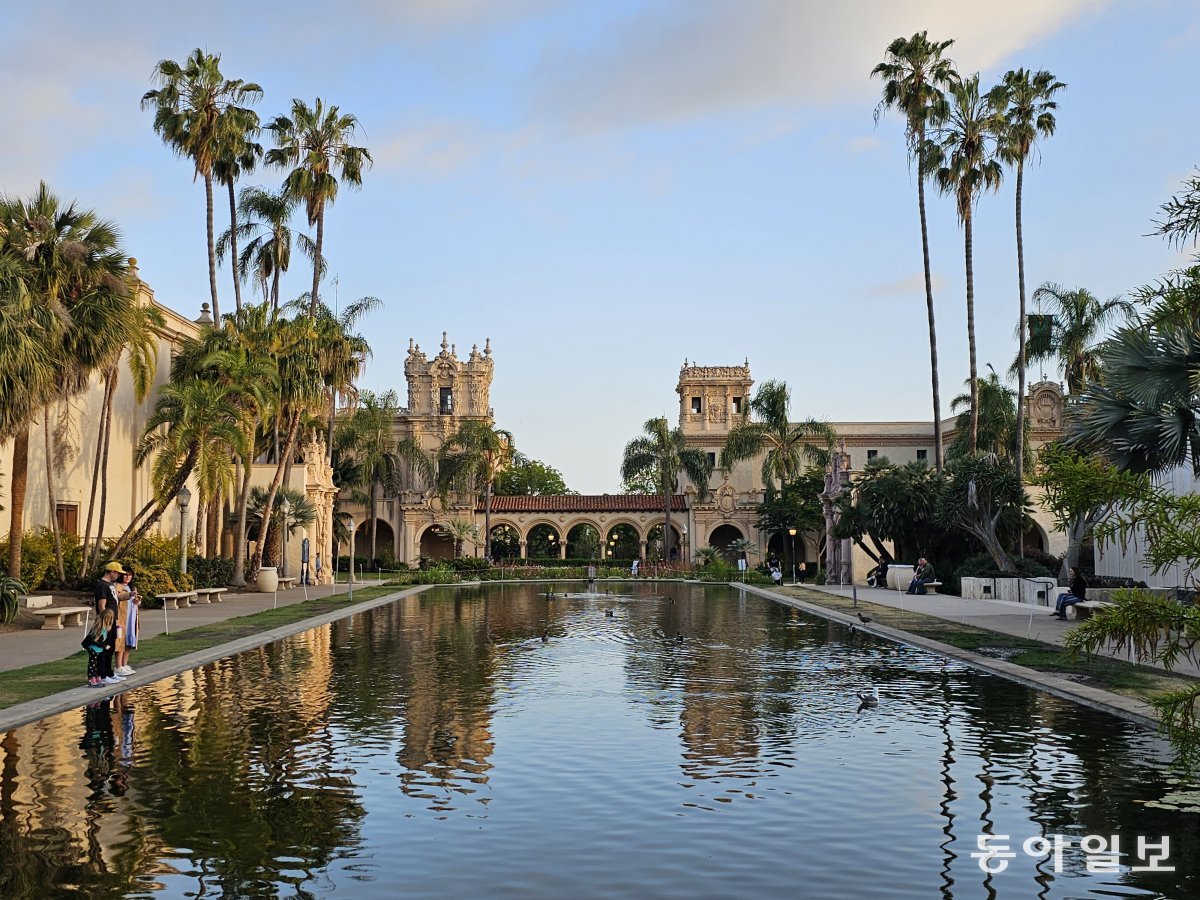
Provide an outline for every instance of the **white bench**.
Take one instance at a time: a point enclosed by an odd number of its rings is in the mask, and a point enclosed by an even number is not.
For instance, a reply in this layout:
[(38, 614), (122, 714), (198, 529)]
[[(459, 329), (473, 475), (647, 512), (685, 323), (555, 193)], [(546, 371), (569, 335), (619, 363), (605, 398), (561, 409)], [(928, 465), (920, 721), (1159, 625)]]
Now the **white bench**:
[(28, 610), (38, 609), (51, 607), (53, 603), (53, 599), (52, 595), (24, 595), (19, 597), (20, 606)]
[(298, 576), (289, 576), (287, 577), (278, 577), (278, 583), (279, 589), (285, 590), (293, 588), (298, 584), (299, 580)]
[(64, 628), (64, 624), (70, 626), (82, 626), (83, 622), (82, 617), (91, 611), (89, 607), (59, 607), (28, 610), (33, 615), (42, 617), (41, 629), (46, 630), (56, 629), (60, 630)]
[(195, 602), (200, 603), (218, 603), (222, 602), (222, 594), (227, 592), (228, 588), (197, 588), (195, 592), (197, 596)]
[(169, 610), (188, 608), (197, 596), (196, 591), (186, 591), (182, 592), (166, 593), (157, 595), (163, 602), (163, 608)]
[(1069, 608), (1075, 611), (1074, 615), (1075, 619), (1080, 620), (1087, 619), (1096, 613), (1116, 605), (1112, 603), (1104, 601), (1087, 601), (1085, 600), (1071, 605)]

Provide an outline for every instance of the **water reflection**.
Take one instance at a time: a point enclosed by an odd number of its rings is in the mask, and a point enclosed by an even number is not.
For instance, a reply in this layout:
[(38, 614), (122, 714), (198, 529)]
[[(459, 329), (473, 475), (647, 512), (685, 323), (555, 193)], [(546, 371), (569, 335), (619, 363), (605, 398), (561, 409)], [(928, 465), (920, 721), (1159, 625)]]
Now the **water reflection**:
[[(169, 895), (320, 896), (469, 895), (705, 895), (792, 891), (801, 882), (810, 896), (1197, 896), (1197, 815), (1146, 807), (1172, 788), (1162, 743), (1138, 729), (1054, 698), (725, 588), (632, 586), (623, 594), (506, 585), (432, 591), (15, 731), (0, 742), (0, 897)], [(1014, 845), (1040, 834), (1119, 834), (1131, 851), (1138, 835), (1171, 835), (1174, 874), (1090, 874), (1077, 848), (1057, 874), (1048, 860), (1017, 856), (1004, 874), (984, 875), (971, 855), (979, 832), (1012, 835)], [(880, 703), (861, 707), (858, 694), (875, 687)]]

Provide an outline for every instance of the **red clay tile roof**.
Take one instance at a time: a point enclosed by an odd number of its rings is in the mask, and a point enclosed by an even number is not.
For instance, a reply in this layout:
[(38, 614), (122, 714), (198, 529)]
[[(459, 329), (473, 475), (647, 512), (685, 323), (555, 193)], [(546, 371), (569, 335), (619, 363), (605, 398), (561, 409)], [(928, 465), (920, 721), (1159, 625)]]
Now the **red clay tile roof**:
[[(612, 512), (660, 512), (664, 509), (662, 498), (654, 495), (616, 495), (492, 496), (492, 513), (580, 512), (587, 513)], [(673, 495), (671, 499), (671, 511), (685, 511), (687, 507), (685, 495)], [(483, 512), (482, 502), (478, 507), (478, 511)]]

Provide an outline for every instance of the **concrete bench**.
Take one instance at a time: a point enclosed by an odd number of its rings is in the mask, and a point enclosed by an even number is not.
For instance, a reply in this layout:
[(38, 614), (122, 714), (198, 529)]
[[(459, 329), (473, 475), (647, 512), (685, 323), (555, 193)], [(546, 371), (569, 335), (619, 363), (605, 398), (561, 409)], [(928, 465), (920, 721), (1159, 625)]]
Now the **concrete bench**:
[(942, 582), (938, 581), (925, 582), (925, 593), (928, 595), (937, 595), (938, 593), (937, 588), (942, 586)]
[(169, 610), (188, 608), (197, 595), (195, 591), (168, 593), (156, 595), (163, 601), (163, 608)]
[(46, 630), (56, 629), (60, 630), (64, 628), (64, 624), (70, 626), (83, 626), (83, 616), (90, 612), (90, 607), (59, 607), (27, 610), (33, 615), (42, 617), (41, 629)]
[(1074, 615), (1075, 619), (1080, 620), (1087, 619), (1096, 613), (1116, 605), (1112, 603), (1103, 601), (1087, 601), (1085, 600), (1071, 605), (1069, 608), (1075, 611)]
[(284, 590), (295, 588), (299, 581), (298, 577), (289, 576), (287, 577), (278, 577), (278, 583), (279, 589)]
[(222, 602), (222, 594), (227, 592), (228, 588), (197, 588), (195, 592), (197, 596), (195, 602), (200, 603), (218, 603)]
[(51, 607), (53, 603), (53, 599), (52, 595), (23, 595), (18, 598), (20, 606), (28, 610), (40, 609)]

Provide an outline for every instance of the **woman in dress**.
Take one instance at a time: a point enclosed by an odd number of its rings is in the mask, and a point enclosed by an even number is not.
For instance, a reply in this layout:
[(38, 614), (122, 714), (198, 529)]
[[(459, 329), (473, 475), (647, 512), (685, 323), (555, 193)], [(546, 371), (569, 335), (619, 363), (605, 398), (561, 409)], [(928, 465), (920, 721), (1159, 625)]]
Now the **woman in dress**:
[(117, 621), (121, 634), (118, 643), (116, 674), (124, 676), (132, 675), (135, 671), (128, 664), (130, 651), (136, 648), (138, 639), (138, 618), (140, 606), (140, 597), (136, 589), (132, 584), (133, 576), (132, 572), (124, 572), (113, 585), (118, 598)]

